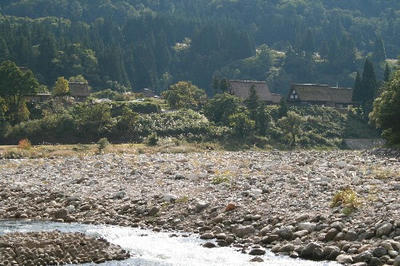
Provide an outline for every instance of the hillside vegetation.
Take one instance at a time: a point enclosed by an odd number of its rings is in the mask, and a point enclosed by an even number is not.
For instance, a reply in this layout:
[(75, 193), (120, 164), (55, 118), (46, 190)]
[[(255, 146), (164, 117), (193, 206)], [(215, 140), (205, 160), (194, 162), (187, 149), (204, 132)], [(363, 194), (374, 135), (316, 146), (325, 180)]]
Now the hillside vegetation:
[(323, 0), (279, 0), (275, 1), (253, 0), (187, 0), (183, 1), (109, 0), (94, 1), (72, 0), (28, 0), (6, 1), (0, 2), (0, 61), (10, 59), (19, 65), (30, 67), (41, 83), (51, 86), (59, 76), (71, 77), (82, 74), (95, 89), (111, 88), (117, 90), (131, 89), (138, 90), (147, 87), (163, 90), (169, 85), (181, 80), (188, 80), (212, 93), (212, 77), (266, 80), (274, 91), (285, 92), (291, 82), (315, 82), (353, 86), (356, 71), (361, 69), (365, 57), (371, 55), (380, 78), (383, 74), (383, 61), (387, 58), (396, 58), (400, 53), (400, 37), (396, 33), (400, 31), (399, 2), (394, 0), (361, 0), (345, 1)]

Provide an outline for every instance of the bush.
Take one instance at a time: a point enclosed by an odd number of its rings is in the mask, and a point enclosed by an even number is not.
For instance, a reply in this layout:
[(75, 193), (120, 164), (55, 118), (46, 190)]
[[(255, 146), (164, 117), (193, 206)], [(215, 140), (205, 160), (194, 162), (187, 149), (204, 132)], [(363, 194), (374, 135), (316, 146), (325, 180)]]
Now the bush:
[(98, 146), (98, 150), (100, 154), (101, 153), (107, 148), (108, 145), (109, 147), (110, 143), (107, 138), (102, 138), (97, 142)]
[(229, 125), (229, 117), (234, 114), (239, 112), (241, 107), (241, 99), (235, 96), (231, 95), (227, 93), (218, 94), (213, 98), (208, 101), (204, 108), (204, 112), (207, 118), (212, 121), (218, 124), (225, 125)]
[(343, 212), (347, 215), (354, 211), (355, 210), (359, 207), (361, 203), (359, 198), (356, 192), (350, 188), (347, 188), (343, 190), (338, 192), (337, 192), (332, 200), (331, 207), (337, 207), (342, 206), (343, 208)]
[(158, 137), (156, 133), (151, 133), (153, 134), (150, 134), (147, 140), (147, 144), (150, 146), (155, 146), (157, 145), (159, 140)]
[(192, 84), (191, 82), (182, 81), (170, 86), (167, 90), (163, 92), (163, 96), (171, 108), (176, 109), (186, 108), (196, 110), (200, 110), (206, 101), (207, 97), (205, 91)]
[(21, 139), (18, 143), (18, 148), (26, 150), (28, 150), (32, 148), (31, 142), (27, 139)]
[(371, 123), (382, 130), (383, 130), (383, 137), (391, 144), (400, 144), (400, 78), (400, 70), (396, 71), (391, 80), (385, 83), (381, 89), (382, 93), (375, 100), (373, 104), (373, 111), (369, 115)]

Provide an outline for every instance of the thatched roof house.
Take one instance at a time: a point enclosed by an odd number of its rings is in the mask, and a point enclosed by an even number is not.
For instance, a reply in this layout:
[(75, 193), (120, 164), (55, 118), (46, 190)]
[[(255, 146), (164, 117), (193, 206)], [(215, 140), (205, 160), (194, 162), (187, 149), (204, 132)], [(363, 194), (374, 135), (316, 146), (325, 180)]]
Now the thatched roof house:
[(82, 100), (86, 99), (90, 94), (89, 90), (89, 86), (87, 82), (69, 82), (70, 95), (76, 99), (81, 100)]
[(244, 100), (248, 98), (250, 93), (250, 89), (253, 85), (255, 89), (258, 96), (260, 100), (265, 102), (275, 104), (279, 103), (281, 99), (281, 95), (273, 93), (271, 93), (267, 84), (265, 81), (240, 80), (230, 80), (229, 83), (229, 88), (231, 93), (239, 97)]
[(352, 100), (353, 90), (349, 88), (331, 87), (327, 85), (323, 84), (292, 84), (287, 100), (288, 102), (304, 104), (315, 104), (329, 106), (337, 107), (339, 108), (348, 106), (353, 104)]

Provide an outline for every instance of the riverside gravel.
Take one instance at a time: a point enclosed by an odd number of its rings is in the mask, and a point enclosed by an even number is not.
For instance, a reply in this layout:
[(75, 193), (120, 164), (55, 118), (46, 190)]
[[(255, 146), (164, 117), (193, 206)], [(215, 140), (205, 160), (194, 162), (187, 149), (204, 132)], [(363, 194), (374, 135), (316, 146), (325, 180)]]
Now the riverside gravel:
[[(158, 231), (181, 231), (200, 234), (203, 239), (215, 239), (219, 246), (234, 246), (250, 254), (262, 255), (266, 247), (277, 253), (314, 260), (336, 260), (342, 264), (373, 265), (400, 265), (400, 162), (396, 153), (383, 151), (334, 151), (209, 152), (202, 153), (119, 154), (109, 154), (81, 157), (8, 160), (0, 160), (0, 219), (24, 219), (118, 225), (149, 228)], [(353, 211), (343, 204), (331, 207), (334, 196), (345, 189), (356, 192), (358, 205)]]

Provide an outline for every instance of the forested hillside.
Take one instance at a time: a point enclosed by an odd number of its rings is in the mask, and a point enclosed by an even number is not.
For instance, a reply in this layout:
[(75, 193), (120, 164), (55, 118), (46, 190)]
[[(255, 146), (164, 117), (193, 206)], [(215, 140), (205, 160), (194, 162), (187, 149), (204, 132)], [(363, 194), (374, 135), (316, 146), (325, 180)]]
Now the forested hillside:
[(379, 78), (383, 77), (384, 59), (395, 58), (400, 54), (400, 2), (395, 0), (352, 0), (348, 1), (324, 0), (182, 0), (169, 1), (149, 0), (102, 0), (96, 1), (74, 0), (3, 0), (0, 4), (0, 61), (9, 59), (32, 70), (41, 83), (51, 86), (59, 76), (71, 77), (82, 74), (95, 89), (138, 90), (148, 87), (161, 91), (171, 84), (181, 80), (188, 80), (212, 93), (212, 77), (266, 80), (274, 91), (285, 92), (291, 82), (316, 82), (334, 85), (351, 86), (366, 57), (370, 56)]

